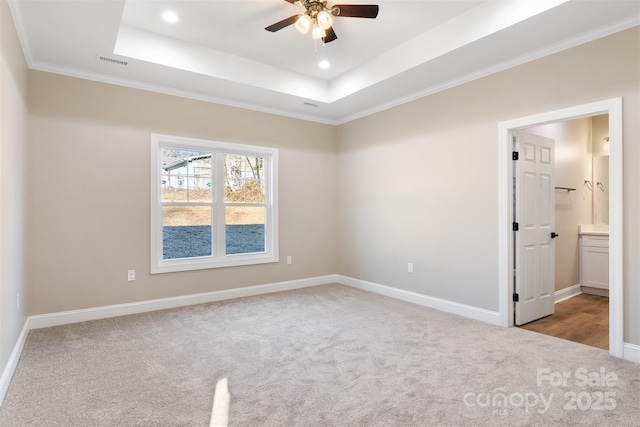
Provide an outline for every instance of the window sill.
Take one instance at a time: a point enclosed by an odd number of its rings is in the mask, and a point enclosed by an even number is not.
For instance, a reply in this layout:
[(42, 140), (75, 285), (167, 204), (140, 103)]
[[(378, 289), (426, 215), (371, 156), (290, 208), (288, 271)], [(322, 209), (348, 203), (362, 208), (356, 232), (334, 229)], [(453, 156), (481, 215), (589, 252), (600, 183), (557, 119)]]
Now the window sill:
[(232, 255), (222, 259), (213, 260), (208, 257), (170, 260), (164, 260), (158, 265), (151, 265), (151, 274), (157, 274), (175, 272), (232, 267), (264, 264), (269, 263), (275, 263), (279, 262), (279, 257), (265, 254), (249, 256), (243, 255)]

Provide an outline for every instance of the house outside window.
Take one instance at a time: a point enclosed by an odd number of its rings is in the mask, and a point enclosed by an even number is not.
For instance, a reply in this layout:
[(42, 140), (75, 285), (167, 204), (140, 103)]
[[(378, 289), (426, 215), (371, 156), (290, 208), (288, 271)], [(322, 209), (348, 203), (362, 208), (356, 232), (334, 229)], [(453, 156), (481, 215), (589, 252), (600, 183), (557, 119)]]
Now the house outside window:
[(156, 273), (266, 263), (278, 261), (277, 234), (277, 150), (263, 147), (152, 134), (151, 142), (151, 272)]

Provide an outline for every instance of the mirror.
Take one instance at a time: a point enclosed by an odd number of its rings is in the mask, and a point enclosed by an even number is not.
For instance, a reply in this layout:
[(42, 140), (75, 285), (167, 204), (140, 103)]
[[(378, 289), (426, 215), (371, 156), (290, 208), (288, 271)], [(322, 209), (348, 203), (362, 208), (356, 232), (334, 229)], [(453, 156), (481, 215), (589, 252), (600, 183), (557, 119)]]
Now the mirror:
[(594, 224), (609, 224), (609, 155), (606, 156), (597, 156), (593, 157), (593, 166), (592, 170), (593, 186), (593, 218)]

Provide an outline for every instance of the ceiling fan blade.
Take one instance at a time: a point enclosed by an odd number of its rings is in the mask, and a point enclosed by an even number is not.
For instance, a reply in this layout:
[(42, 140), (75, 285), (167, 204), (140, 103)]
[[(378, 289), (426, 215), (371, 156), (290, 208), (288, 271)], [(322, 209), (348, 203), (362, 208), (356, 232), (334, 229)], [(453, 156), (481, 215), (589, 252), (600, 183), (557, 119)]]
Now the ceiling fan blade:
[(379, 9), (379, 5), (335, 5), (332, 7), (332, 11), (337, 11), (337, 13), (332, 12), (335, 16), (348, 17), (372, 18), (376, 18), (378, 14)]
[(300, 15), (295, 15), (290, 17), (264, 28), (268, 31), (273, 32), (274, 32), (278, 31), (286, 27), (295, 23)]
[(337, 39), (337, 36), (334, 30), (333, 31), (333, 27), (330, 27), (330, 28), (326, 30), (326, 36), (322, 38), (324, 43), (328, 43)]

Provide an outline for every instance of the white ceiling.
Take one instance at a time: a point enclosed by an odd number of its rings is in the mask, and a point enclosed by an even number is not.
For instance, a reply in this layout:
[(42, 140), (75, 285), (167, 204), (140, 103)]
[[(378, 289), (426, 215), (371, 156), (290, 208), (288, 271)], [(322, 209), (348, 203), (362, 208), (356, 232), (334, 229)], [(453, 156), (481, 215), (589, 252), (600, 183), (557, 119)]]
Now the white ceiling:
[[(338, 0), (329, 4), (380, 4), (378, 19), (335, 17), (333, 27), (339, 39), (324, 46), (291, 26), (275, 33), (267, 32), (264, 27), (299, 13), (302, 9), (283, 0), (83, 0), (8, 0), (29, 66), (34, 69), (199, 99), (331, 124), (340, 124), (368, 114), (640, 24), (640, 0), (474, 0)], [(180, 18), (174, 25), (164, 22), (160, 16), (166, 10), (174, 11)], [(320, 60), (328, 60), (332, 66), (324, 71), (317, 66)], [(125, 61), (127, 65), (99, 60), (100, 56)]]

